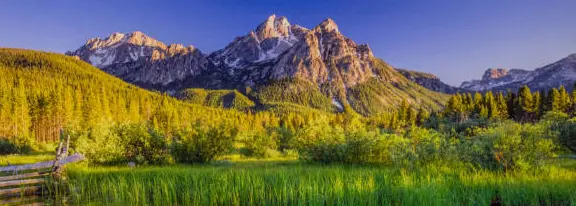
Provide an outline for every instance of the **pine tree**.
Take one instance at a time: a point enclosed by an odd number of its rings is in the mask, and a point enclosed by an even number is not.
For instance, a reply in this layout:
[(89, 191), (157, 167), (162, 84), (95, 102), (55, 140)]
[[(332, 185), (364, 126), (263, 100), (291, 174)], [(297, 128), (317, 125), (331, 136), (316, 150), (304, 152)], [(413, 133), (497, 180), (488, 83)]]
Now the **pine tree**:
[(506, 100), (504, 96), (503, 92), (499, 92), (497, 100), (498, 108), (500, 115), (501, 118), (503, 119), (507, 119), (508, 117), (508, 110)]
[(410, 106), (406, 100), (403, 100), (399, 109), (399, 120), (407, 122), (407, 121), (409, 117), (408, 115), (409, 115)]
[(24, 138), (29, 138), (29, 128), (31, 124), (29, 116), (29, 108), (26, 91), (24, 87), (24, 83), (22, 79), (18, 79), (15, 83), (14, 90), (14, 96), (13, 94), (14, 101), (13, 106), (13, 110), (12, 115), (13, 113), (15, 119), (14, 126), (14, 135)]
[(481, 93), (476, 92), (474, 96), (474, 113), (475, 113), (479, 114), (482, 109), (484, 106), (483, 101), (483, 97)]
[(500, 113), (498, 107), (498, 106), (491, 91), (488, 91), (484, 96), (484, 103), (486, 108), (488, 112), (488, 118), (493, 119), (499, 118), (500, 117)]
[(512, 119), (517, 119), (516, 116), (516, 112), (517, 98), (515, 94), (509, 90), (507, 94), (507, 99), (506, 97), (507, 103), (508, 117)]
[(415, 109), (409, 108), (408, 107), (407, 117), (407, 121), (406, 119), (407, 125), (405, 126), (411, 126), (415, 125), (417, 118), (417, 113), (413, 110)]
[(560, 112), (562, 108), (561, 105), (562, 107), (561, 99), (559, 91), (555, 88), (552, 88), (548, 96), (548, 101), (547, 106), (548, 104), (549, 111)]
[(541, 116), (542, 111), (540, 110), (541, 106), (541, 97), (540, 92), (535, 92), (533, 96), (534, 102), (534, 104), (532, 110), (535, 117), (538, 118)]
[(576, 116), (576, 84), (575, 82), (572, 92), (571, 99), (572, 105), (571, 110), (571, 114), (574, 116)]
[(422, 126), (427, 120), (430, 116), (430, 115), (426, 109), (420, 108), (417, 115), (417, 119), (416, 123), (418, 126)]
[(533, 110), (534, 106), (534, 100), (532, 94), (528, 86), (523, 86), (519, 91), (517, 104), (518, 103), (517, 109), (516, 116), (520, 122), (523, 122), (532, 121)]
[(462, 105), (459, 93), (451, 96), (444, 111), (444, 115), (447, 117), (457, 121), (463, 121), (462, 114)]
[(570, 96), (563, 85), (559, 87), (560, 101), (560, 111), (566, 113), (568, 113), (568, 111), (570, 107), (571, 103), (570, 98)]
[(546, 113), (547, 109), (546, 102), (547, 104), (547, 97), (546, 92), (543, 88), (539, 93), (540, 93), (539, 108), (539, 118)]

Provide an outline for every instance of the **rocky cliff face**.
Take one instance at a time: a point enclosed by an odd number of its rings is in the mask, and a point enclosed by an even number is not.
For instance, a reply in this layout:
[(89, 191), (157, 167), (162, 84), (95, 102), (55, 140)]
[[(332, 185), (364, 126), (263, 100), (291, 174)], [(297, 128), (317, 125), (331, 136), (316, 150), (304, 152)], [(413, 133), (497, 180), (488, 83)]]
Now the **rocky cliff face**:
[(453, 94), (459, 92), (464, 92), (467, 90), (460, 89), (456, 87), (451, 86), (442, 82), (437, 76), (428, 73), (409, 70), (401, 69), (397, 69), (400, 73), (410, 80), (415, 82), (420, 85), (430, 90), (442, 93)]
[(190, 76), (198, 74), (207, 68), (208, 62), (204, 55), (197, 49), (192, 46), (184, 46), (180, 44), (173, 44), (166, 46), (165, 44), (137, 31), (129, 34), (118, 33), (114, 33), (105, 39), (95, 38), (88, 40), (85, 45), (72, 52), (67, 52), (67, 55), (76, 56), (113, 75), (120, 77), (126, 81), (147, 87), (165, 85), (182, 80)]
[(572, 54), (558, 61), (543, 67), (533, 70), (529, 70), (513, 69), (509, 70), (501, 69), (488, 69), (483, 76), (482, 80), (474, 80), (466, 82), (463, 82), (460, 88), (476, 91), (498, 90), (503, 91), (510, 90), (515, 91), (525, 85), (529, 86), (532, 90), (545, 90), (562, 85), (570, 89), (576, 81), (576, 54)]
[(475, 80), (463, 82), (459, 88), (474, 91), (481, 91), (490, 90), (494, 88), (512, 83), (526, 79), (530, 72), (530, 71), (519, 69), (512, 69), (493, 68), (486, 70), (481, 80)]
[(305, 33), (301, 41), (298, 42), (283, 55), (278, 60), (272, 69), (272, 77), (277, 79), (285, 77), (296, 77), (304, 79), (320, 84), (335, 81), (341, 81), (346, 87), (350, 87), (376, 76), (372, 68), (371, 63), (373, 56), (372, 52), (368, 45), (358, 45), (353, 41), (340, 33), (336, 24), (332, 19), (326, 19), (313, 29)]

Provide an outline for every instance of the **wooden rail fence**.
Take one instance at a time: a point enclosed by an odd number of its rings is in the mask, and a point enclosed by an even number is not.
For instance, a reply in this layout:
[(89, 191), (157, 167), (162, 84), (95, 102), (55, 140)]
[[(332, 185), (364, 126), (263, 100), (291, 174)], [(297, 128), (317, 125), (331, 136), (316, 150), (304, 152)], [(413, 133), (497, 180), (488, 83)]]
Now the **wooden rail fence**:
[(41, 195), (50, 190), (47, 187), (52, 183), (58, 183), (63, 181), (62, 176), (63, 166), (68, 163), (78, 162), (79, 161), (84, 160), (84, 156), (78, 153), (68, 156), (69, 138), (68, 135), (64, 145), (63, 137), (56, 152), (55, 160), (23, 165), (13, 165), (0, 167), (0, 205), (10, 204), (14, 201), (14, 197), (22, 197), (32, 195)]

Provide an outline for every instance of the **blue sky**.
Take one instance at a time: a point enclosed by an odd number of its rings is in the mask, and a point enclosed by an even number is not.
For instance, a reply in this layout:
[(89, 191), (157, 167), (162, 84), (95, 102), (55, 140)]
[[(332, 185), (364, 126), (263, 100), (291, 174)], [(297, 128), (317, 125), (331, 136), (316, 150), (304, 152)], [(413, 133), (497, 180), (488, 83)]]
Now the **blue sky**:
[(533, 69), (560, 59), (576, 51), (576, 1), (571, 0), (403, 0), (359, 1), (266, 0), (218, 1), (143, 1), (119, 0), (80, 1), (6, 0), (0, 2), (0, 47), (13, 47), (58, 52), (63, 52), (76, 49), (88, 39), (94, 37), (105, 37), (114, 32), (127, 32), (139, 30), (165, 43), (181, 43), (195, 46), (206, 53), (223, 47), (237, 36), (244, 35), (272, 14), (286, 16), (292, 24), (297, 24), (310, 28), (329, 17), (335, 20), (343, 34), (360, 43), (369, 43), (375, 55), (397, 67), (433, 73), (449, 84), (459, 85), (462, 81), (480, 77), (486, 68), (493, 67)]

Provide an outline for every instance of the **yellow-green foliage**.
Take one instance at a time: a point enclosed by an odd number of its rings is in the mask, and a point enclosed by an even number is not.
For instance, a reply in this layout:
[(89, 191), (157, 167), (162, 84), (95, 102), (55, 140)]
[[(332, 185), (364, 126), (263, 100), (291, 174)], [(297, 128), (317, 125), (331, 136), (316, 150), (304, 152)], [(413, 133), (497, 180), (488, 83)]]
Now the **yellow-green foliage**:
[(349, 97), (352, 108), (363, 115), (371, 115), (389, 111), (393, 109), (398, 108), (403, 101), (407, 101), (416, 108), (424, 108), (428, 110), (439, 110), (447, 99), (446, 95), (427, 90), (411, 82), (407, 82), (403, 84), (394, 85), (390, 84), (383, 84), (378, 81), (380, 80), (372, 79), (366, 82), (357, 85), (349, 89)]
[(207, 90), (199, 88), (194, 88), (192, 89), (187, 89), (181, 92), (181, 98), (188, 102), (192, 103), (199, 104), (206, 106), (221, 108), (231, 108), (240, 110), (244, 110), (249, 109), (255, 106), (254, 102), (244, 95), (236, 90)]
[(369, 115), (381, 113), (399, 107), (402, 102), (406, 101), (415, 108), (424, 108), (430, 110), (437, 110), (443, 107), (449, 96), (447, 95), (431, 91), (407, 79), (401, 74), (384, 62), (378, 59), (374, 59), (372, 63), (377, 77), (356, 85), (348, 90), (348, 99), (352, 108), (362, 115)]
[(245, 132), (262, 131), (267, 127), (277, 126), (279, 119), (273, 114), (261, 112), (255, 114), (207, 107), (195, 104), (186, 103), (167, 95), (151, 92), (131, 85), (75, 58), (57, 54), (15, 49), (0, 49), (0, 138), (9, 139), (31, 139), (35, 142), (49, 142), (58, 140), (60, 129), (79, 131), (86, 131), (92, 128), (119, 123), (138, 123), (145, 122), (153, 127), (157, 131), (168, 135), (179, 129), (189, 127), (196, 123), (207, 125), (218, 125), (223, 124), (236, 129), (241, 133)]
[(331, 99), (322, 94), (317, 86), (310, 82), (303, 80), (287, 78), (275, 81), (256, 89), (252, 95), (259, 101), (264, 104), (279, 102), (284, 102), (293, 103), (309, 107), (326, 111), (333, 111), (334, 109)]

